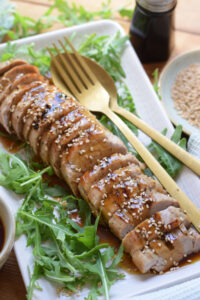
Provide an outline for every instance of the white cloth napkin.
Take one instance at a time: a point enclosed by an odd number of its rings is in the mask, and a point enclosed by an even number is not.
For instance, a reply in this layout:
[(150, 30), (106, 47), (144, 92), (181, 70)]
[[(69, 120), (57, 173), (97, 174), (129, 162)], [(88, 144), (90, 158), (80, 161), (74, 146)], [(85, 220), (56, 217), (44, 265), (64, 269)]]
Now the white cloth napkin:
[(200, 300), (200, 278), (195, 278), (197, 279), (190, 280), (180, 284), (178, 284), (174, 286), (149, 293), (138, 296), (133, 297), (131, 300)]
[(199, 159), (200, 159), (200, 133), (198, 134), (192, 134), (189, 139), (188, 142), (188, 151), (193, 155)]

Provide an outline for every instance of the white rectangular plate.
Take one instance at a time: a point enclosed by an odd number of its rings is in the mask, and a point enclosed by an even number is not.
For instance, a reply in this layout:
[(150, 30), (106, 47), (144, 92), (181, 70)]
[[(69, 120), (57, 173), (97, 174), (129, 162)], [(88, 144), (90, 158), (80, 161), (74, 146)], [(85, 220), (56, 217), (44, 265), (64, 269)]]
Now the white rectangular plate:
[[(168, 128), (168, 134), (171, 135), (173, 128), (149, 80), (130, 43), (127, 41), (127, 46), (122, 55), (122, 65), (126, 74), (126, 82), (130, 90), (136, 105), (137, 111), (141, 118), (156, 129), (160, 131), (165, 128)], [(111, 289), (111, 299), (119, 300), (120, 299), (128, 299), (135, 295), (138, 295), (150, 291), (178, 283), (196, 277), (200, 275), (200, 260), (190, 265), (185, 266), (176, 271), (170, 272), (163, 275), (146, 275), (126, 274), (126, 278), (115, 283)], [(121, 35), (125, 35), (123, 29), (116, 23), (112, 21), (100, 21), (47, 33), (19, 40), (15, 44), (20, 45), (34, 43), (37, 50), (45, 47), (65, 35), (70, 35), (75, 32), (77, 34), (75, 42), (79, 43), (83, 36), (92, 34), (113, 36), (117, 31), (121, 31)], [(178, 184), (196, 205), (200, 208), (200, 179), (185, 167), (181, 173), (177, 180)], [(26, 287), (29, 283), (29, 279), (27, 266), (33, 266), (32, 252), (31, 248), (26, 248), (26, 240), (25, 236), (21, 236), (15, 243), (15, 251)], [(35, 289), (33, 299), (43, 300), (44, 299), (52, 300), (65, 299), (84, 299), (88, 292), (86, 289), (80, 293), (80, 296), (69, 297), (57, 294), (55, 285), (42, 278), (39, 283), (43, 290), (39, 292)], [(10, 204), (15, 212), (21, 203), (20, 198), (15, 194), (0, 187), (0, 193)], [(144, 142), (147, 142), (147, 138), (141, 134), (140, 137)], [(0, 44), (0, 54), (5, 46)]]

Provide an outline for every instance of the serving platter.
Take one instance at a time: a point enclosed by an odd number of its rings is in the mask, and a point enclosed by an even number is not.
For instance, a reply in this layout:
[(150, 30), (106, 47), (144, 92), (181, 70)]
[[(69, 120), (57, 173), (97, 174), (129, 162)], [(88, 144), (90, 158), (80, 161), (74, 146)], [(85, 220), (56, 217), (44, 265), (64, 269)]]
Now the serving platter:
[[(130, 43), (127, 42), (126, 47), (122, 55), (122, 65), (126, 74), (126, 82), (135, 102), (138, 113), (142, 119), (159, 131), (168, 128), (168, 135), (172, 135), (173, 127), (154, 90), (147, 76)], [(111, 299), (119, 300), (120, 299), (129, 299), (136, 295), (142, 294), (154, 290), (181, 282), (196, 277), (200, 276), (200, 261), (196, 261), (195, 263), (182, 267), (178, 270), (160, 275), (144, 274), (146, 275), (134, 274), (130, 274), (126, 273), (125, 279), (117, 281), (112, 287), (110, 293)], [(78, 26), (47, 33), (19, 40), (15, 44), (19, 45), (34, 43), (36, 49), (40, 49), (50, 45), (64, 35), (70, 35), (75, 32), (76, 36), (74, 40), (75, 45), (79, 43), (85, 36), (94, 33), (98, 35), (105, 35), (112, 36), (119, 30), (122, 36), (126, 34), (123, 30), (117, 23), (110, 21), (99, 21)], [(184, 191), (196, 205), (200, 208), (200, 179), (188, 169), (184, 167), (180, 175), (177, 179), (177, 182)], [(29, 283), (28, 265), (32, 269), (33, 264), (32, 249), (26, 247), (26, 236), (21, 236), (15, 243), (15, 252), (26, 287)], [(88, 292), (85, 288), (79, 295), (69, 296), (57, 293), (57, 286), (44, 279), (40, 279), (39, 283), (43, 291), (35, 290), (33, 295), (33, 299), (41, 300), (46, 299), (50, 300), (67, 299), (84, 299)], [(0, 186), (0, 192), (5, 201), (8, 201), (15, 212), (22, 202), (22, 196), (16, 195)], [(148, 143), (148, 138), (140, 133), (140, 138), (144, 143)], [(6, 45), (0, 45), (0, 56), (3, 49)]]

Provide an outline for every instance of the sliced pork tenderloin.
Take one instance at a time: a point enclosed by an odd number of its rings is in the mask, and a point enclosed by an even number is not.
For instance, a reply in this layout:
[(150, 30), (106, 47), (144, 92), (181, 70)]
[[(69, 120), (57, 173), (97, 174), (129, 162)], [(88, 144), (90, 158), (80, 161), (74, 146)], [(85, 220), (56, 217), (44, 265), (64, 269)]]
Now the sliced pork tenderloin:
[[(16, 60), (9, 60), (2, 62), (0, 62), (0, 76), (1, 76), (8, 71), (13, 68), (17, 66), (27, 64), (27, 62), (23, 60), (19, 59), (14, 59)], [(0, 87), (1, 89), (1, 85)]]
[(133, 253), (132, 258), (134, 263), (143, 274), (150, 271), (162, 273), (170, 268), (175, 269), (179, 266), (179, 263), (189, 255), (196, 253), (200, 251), (200, 234), (192, 227), (186, 228), (183, 224), (182, 231), (179, 227), (166, 234), (163, 239), (151, 241), (147, 247), (141, 251), (142, 250), (138, 250)]
[(31, 74), (24, 75), (20, 83), (10, 94), (8, 94), (2, 102), (1, 106), (0, 107), (0, 122), (9, 133), (12, 133), (11, 122), (11, 112), (14, 111), (15, 107), (20, 100), (21, 100), (25, 93), (31, 89), (32, 88), (38, 86), (41, 82), (42, 77), (39, 75), (35, 73)]
[(146, 243), (148, 244), (151, 240), (160, 238), (164, 234), (171, 231), (171, 230), (176, 228), (183, 223), (187, 228), (190, 224), (190, 221), (180, 208), (171, 206), (163, 210), (156, 213), (149, 219), (147, 219), (139, 224), (134, 230), (127, 234), (123, 240), (123, 244), (126, 251), (132, 255), (133, 251), (141, 250), (145, 247)]
[(24, 76), (27, 74), (30, 74), (35, 73), (39, 75), (39, 69), (33, 66), (29, 65), (24, 65), (16, 66), (4, 74), (0, 80), (0, 86), (2, 91), (0, 95), (0, 105), (8, 94), (9, 94), (24, 80)]
[(98, 160), (100, 160), (109, 155), (116, 153), (126, 154), (127, 150), (126, 148), (119, 138), (115, 136), (106, 129), (99, 123), (96, 120), (95, 124), (95, 128), (99, 124), (99, 128), (91, 131), (87, 131), (87, 136), (84, 137), (73, 143), (67, 152), (63, 154), (61, 161), (61, 171), (64, 178), (71, 188), (75, 195), (80, 196), (77, 185), (80, 180), (80, 178), (87, 170), (91, 170)]
[[(118, 202), (117, 202), (120, 207), (120, 209), (115, 212), (110, 218), (108, 223), (111, 230), (119, 239), (122, 239), (133, 229), (142, 221), (146, 218), (153, 215), (152, 214), (156, 212), (154, 211), (159, 211), (160, 209), (164, 209), (170, 206), (171, 205), (178, 206), (178, 203), (174, 199), (170, 197), (166, 197), (166, 195), (160, 194), (159, 197), (161, 201), (157, 206), (156, 200), (155, 202), (153, 196), (152, 199), (151, 205), (149, 205), (149, 209), (144, 210), (142, 214), (141, 213), (137, 214), (138, 209), (133, 212), (132, 211), (131, 209), (123, 208), (123, 205)], [(145, 205), (142, 207), (146, 208)], [(112, 214), (112, 212), (109, 213)]]
[(108, 173), (105, 177), (99, 180), (99, 181), (92, 185), (88, 192), (88, 198), (87, 196), (88, 202), (90, 202), (95, 209), (100, 209), (101, 205), (103, 205), (105, 200), (109, 194), (111, 196), (114, 189), (114, 186), (120, 185), (122, 180), (127, 178), (132, 175), (135, 176), (141, 173), (141, 171), (140, 167), (136, 164), (131, 163), (129, 166), (123, 167), (121, 168)]
[(61, 171), (61, 165), (62, 153), (68, 151), (67, 149), (69, 149), (74, 141), (78, 139), (81, 139), (82, 137), (87, 135), (87, 129), (91, 130), (95, 130), (95, 125), (93, 125), (90, 119), (85, 117), (82, 117), (78, 122), (74, 123), (72, 123), (72, 125), (66, 129), (64, 134), (63, 135), (59, 135), (55, 141), (52, 144), (49, 155), (49, 160), (55, 172), (59, 177), (62, 176)]
[(33, 102), (37, 101), (37, 100), (40, 96), (40, 94), (43, 94), (47, 83), (41, 82), (41, 84), (37, 84), (39, 85), (30, 89), (32, 90), (27, 91), (20, 101), (15, 106), (13, 111), (11, 111), (11, 125), (12, 127), (19, 139), (23, 140), (23, 132), (24, 118), (26, 115), (27, 110), (28, 110)]
[(67, 132), (67, 129), (72, 127), (72, 124), (78, 122), (83, 116), (83, 108), (79, 106), (79, 107), (74, 109), (73, 107), (71, 111), (70, 111), (63, 117), (52, 124), (50, 129), (49, 130), (44, 132), (41, 139), (39, 153), (42, 159), (46, 164), (50, 163), (49, 156), (51, 147), (53, 143), (58, 137), (59, 136), (61, 136)]
[(143, 274), (151, 270), (158, 272), (164, 271), (174, 266), (176, 267), (181, 260), (185, 257), (200, 250), (200, 235), (191, 225), (191, 223), (187, 217), (180, 208), (173, 207), (169, 207), (166, 209), (156, 213), (153, 217), (144, 221), (133, 230), (127, 234), (123, 240), (123, 244), (127, 252), (130, 253), (134, 263)]
[(56, 87), (52, 85), (47, 85), (44, 90), (44, 92), (40, 92), (36, 99), (32, 102), (30, 106), (27, 110), (25, 116), (24, 114), (23, 123), (23, 138), (28, 141), (30, 130), (33, 128), (38, 128), (39, 124), (38, 125), (39, 122), (42, 118), (44, 116), (49, 112), (55, 111), (53, 110), (57, 108), (59, 108), (61, 104), (65, 102), (66, 97), (65, 95), (60, 93)]
[(141, 163), (130, 153), (123, 155), (119, 153), (116, 153), (112, 155), (104, 158), (95, 164), (94, 168), (91, 170), (86, 171), (82, 177), (80, 178), (79, 189), (79, 190), (81, 194), (84, 199), (87, 199), (87, 195), (92, 185), (93, 185), (99, 181), (109, 173), (118, 169), (129, 165), (132, 163), (138, 165), (142, 168), (143, 168), (143, 164)]
[(64, 115), (66, 115), (72, 110), (76, 108), (77, 108), (77, 101), (73, 100), (71, 97), (67, 97), (64, 101), (60, 103), (60, 102), (56, 100), (54, 104), (53, 102), (48, 103), (48, 105), (45, 110), (42, 116), (38, 116), (36, 121), (33, 122), (30, 131), (28, 135), (28, 139), (35, 153), (38, 154), (40, 146), (40, 141), (43, 135), (46, 132), (50, 129), (52, 123), (53, 123), (57, 120), (61, 119)]
[(94, 210), (101, 212), (105, 222), (108, 222), (110, 228), (116, 236), (122, 239), (127, 233), (141, 222), (152, 215), (156, 212), (164, 209), (172, 205), (174, 206), (178, 206), (178, 202), (167, 195), (160, 184), (152, 178), (146, 176), (137, 165), (131, 164), (132, 165), (111, 172), (98, 182), (91, 187), (85, 199)]

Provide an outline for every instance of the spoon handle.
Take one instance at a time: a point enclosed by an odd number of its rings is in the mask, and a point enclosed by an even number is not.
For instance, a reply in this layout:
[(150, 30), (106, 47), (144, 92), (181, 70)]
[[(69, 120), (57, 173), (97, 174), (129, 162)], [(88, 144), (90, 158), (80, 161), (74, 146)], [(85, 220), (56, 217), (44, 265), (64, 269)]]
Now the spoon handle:
[(198, 231), (200, 232), (200, 211), (194, 204), (179, 187), (176, 183), (161, 166), (155, 158), (151, 154), (135, 135), (128, 127), (114, 112), (109, 109), (105, 109), (104, 112), (107, 116), (107, 117), (113, 121), (139, 154), (154, 174), (170, 195), (176, 199), (179, 203), (180, 207), (186, 212), (189, 218)]
[(124, 117), (142, 131), (150, 137), (164, 148), (180, 161), (198, 175), (200, 176), (200, 160), (197, 159), (182, 148), (166, 137), (154, 129), (142, 120), (140, 119), (132, 113), (124, 109), (119, 106), (114, 106), (113, 109), (114, 111)]

